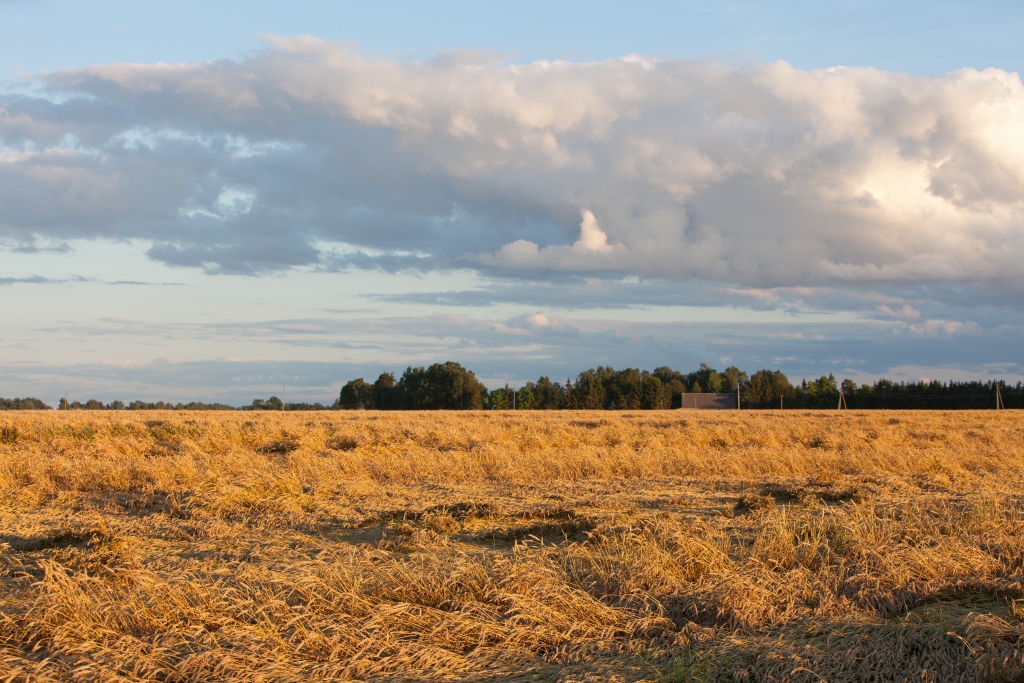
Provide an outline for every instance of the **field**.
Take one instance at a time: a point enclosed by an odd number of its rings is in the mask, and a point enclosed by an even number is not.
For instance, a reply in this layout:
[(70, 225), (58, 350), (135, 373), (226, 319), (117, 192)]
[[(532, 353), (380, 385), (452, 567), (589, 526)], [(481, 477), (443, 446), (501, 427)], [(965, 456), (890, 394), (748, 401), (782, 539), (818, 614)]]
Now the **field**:
[(1020, 412), (771, 412), (205, 413), (72, 411), (0, 413), (0, 681), (103, 681), (510, 680), (533, 681), (1023, 681), (1024, 675), (1024, 429)]

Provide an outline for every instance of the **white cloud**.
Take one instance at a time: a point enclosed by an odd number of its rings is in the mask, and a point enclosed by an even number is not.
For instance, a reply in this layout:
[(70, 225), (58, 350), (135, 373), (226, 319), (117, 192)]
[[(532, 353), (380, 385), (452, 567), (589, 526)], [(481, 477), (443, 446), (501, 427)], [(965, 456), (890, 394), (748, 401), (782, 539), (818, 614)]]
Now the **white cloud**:
[(876, 307), (877, 311), (891, 317), (906, 321), (919, 319), (921, 316), (920, 311), (907, 304), (898, 309), (895, 309), (886, 304), (882, 304)]
[(750, 289), (724, 288), (726, 292), (737, 295), (754, 298), (768, 304), (772, 304), (779, 300), (780, 296), (776, 291), (763, 289)]
[[(580, 213), (581, 217), (579, 238), (570, 246), (548, 246), (542, 249), (535, 243), (525, 240), (518, 240), (504, 245), (493, 254), (482, 254), (475, 257), (481, 264), (517, 268), (539, 268), (544, 267), (562, 270), (607, 270), (614, 269), (626, 259), (627, 249), (621, 245), (608, 245), (606, 233), (602, 231), (593, 213), (585, 208)], [(620, 258), (616, 259), (606, 258), (616, 252)]]
[[(268, 48), (240, 60), (178, 65), (108, 65), (44, 75), (47, 97), (0, 95), (0, 239), (132, 238), (152, 241), (151, 258), (214, 271), (258, 272), (329, 261), (390, 269), (470, 267), (719, 281), (770, 299), (775, 288), (812, 285), (941, 282), (986, 283), (1005, 291), (1024, 292), (1024, 88), (1017, 73), (967, 69), (928, 79), (858, 67), (802, 71), (783, 63), (735, 65), (631, 57), (591, 63), (544, 62), (511, 66), (466, 56), (421, 63), (371, 59), (313, 38), (272, 38)], [(347, 244), (350, 250), (335, 259), (324, 245)]]
[(584, 209), (581, 213), (582, 220), (580, 224), (580, 237), (573, 245), (573, 250), (579, 253), (595, 252), (605, 254), (613, 252), (613, 247), (607, 243), (607, 236), (601, 229), (596, 219), (591, 211)]
[(952, 321), (942, 321), (930, 320), (920, 324), (910, 325), (909, 329), (913, 334), (930, 336), (942, 334), (951, 335), (963, 333), (977, 334), (980, 330), (978, 325), (972, 322)]
[(139, 361), (127, 359), (104, 359), (101, 364), (107, 366), (111, 366), (123, 368), (138, 368), (143, 367), (147, 364)]
[(528, 316), (526, 320), (532, 327), (546, 327), (552, 323), (547, 316), (541, 313), (539, 313)]

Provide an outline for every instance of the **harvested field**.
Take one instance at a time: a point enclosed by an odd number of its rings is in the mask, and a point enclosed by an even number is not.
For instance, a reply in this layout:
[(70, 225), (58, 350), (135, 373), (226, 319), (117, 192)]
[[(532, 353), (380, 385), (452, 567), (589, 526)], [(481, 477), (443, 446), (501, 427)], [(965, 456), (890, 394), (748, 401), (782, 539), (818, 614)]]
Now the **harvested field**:
[(418, 680), (625, 681), (1024, 681), (1024, 425), (1020, 412), (567, 412), (351, 413), (18, 412), (0, 417), (0, 681)]

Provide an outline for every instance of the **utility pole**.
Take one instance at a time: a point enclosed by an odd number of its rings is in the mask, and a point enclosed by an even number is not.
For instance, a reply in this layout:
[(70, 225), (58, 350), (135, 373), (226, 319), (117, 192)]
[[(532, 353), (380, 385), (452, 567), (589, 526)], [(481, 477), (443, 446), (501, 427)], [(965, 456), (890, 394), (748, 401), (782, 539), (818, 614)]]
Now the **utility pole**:
[(513, 392), (513, 410), (516, 410), (516, 386), (514, 383), (513, 387), (514, 391)]
[(838, 401), (837, 410), (848, 409), (847, 401), (846, 403), (845, 399), (845, 395), (842, 387), (839, 390), (839, 397)]
[(741, 406), (740, 399), (740, 383), (738, 379), (737, 382), (736, 392), (737, 398), (737, 410), (740, 410)]
[(282, 394), (282, 411), (286, 410), (285, 409), (286, 387), (286, 385), (283, 385)]
[(996, 387), (996, 409), (999, 410), (1005, 407), (1002, 399), (1000, 390), (1000, 386), (997, 382)]

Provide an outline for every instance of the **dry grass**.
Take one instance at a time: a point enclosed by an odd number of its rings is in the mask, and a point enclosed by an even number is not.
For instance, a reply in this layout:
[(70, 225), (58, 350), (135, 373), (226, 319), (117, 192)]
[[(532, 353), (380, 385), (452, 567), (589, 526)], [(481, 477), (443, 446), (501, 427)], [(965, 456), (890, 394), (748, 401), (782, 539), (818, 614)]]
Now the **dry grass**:
[(0, 417), (0, 681), (417, 680), (523, 680), (1022, 681), (1024, 672), (1024, 431), (1019, 412), (904, 413), (672, 413), (11, 413)]

